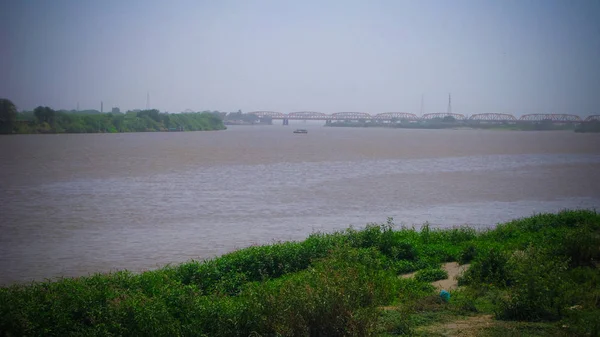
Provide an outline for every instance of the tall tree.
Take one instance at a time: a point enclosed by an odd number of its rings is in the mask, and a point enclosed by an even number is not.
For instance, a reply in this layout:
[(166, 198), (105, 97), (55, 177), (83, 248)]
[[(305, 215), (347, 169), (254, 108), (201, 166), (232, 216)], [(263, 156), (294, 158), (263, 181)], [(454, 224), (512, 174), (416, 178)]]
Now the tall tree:
[(11, 133), (17, 117), (17, 111), (16, 107), (13, 102), (8, 99), (0, 98), (0, 133)]
[(40, 124), (45, 122), (49, 124), (53, 124), (55, 115), (55, 111), (52, 108), (39, 106), (38, 107), (34, 109), (34, 114)]

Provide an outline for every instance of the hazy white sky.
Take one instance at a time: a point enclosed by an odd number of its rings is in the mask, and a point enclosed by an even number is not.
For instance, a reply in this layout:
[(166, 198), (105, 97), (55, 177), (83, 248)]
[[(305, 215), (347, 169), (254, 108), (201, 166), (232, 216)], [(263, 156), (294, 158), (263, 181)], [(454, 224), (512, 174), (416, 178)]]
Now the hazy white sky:
[(100, 109), (100, 101), (104, 101), (104, 110), (117, 106), (124, 110), (146, 107), (146, 93), (150, 92), (150, 105), (163, 111), (178, 112), (186, 109), (236, 111), (270, 110), (284, 112), (311, 110), (323, 112), (356, 111), (375, 113), (392, 111), (420, 113), (421, 94), (424, 98), (425, 112), (446, 112), (448, 93), (452, 92), (453, 112), (469, 114), (482, 112), (531, 113), (575, 113), (583, 116), (600, 112), (600, 0), (439, 0), (339, 1), (178, 0), (168, 1), (146, 0), (10, 0), (3, 2), (0, 12), (0, 97), (10, 98), (22, 110), (44, 105), (58, 109), (91, 108)]

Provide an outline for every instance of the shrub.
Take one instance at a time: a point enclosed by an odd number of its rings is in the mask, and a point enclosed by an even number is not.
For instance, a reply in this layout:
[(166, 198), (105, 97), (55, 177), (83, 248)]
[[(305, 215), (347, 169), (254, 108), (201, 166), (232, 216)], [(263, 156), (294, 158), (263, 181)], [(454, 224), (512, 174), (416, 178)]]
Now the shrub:
[(452, 291), (452, 295), (449, 304), (449, 309), (457, 313), (462, 315), (466, 314), (475, 313), (479, 311), (476, 305), (477, 298), (482, 295), (477, 290), (470, 288), (464, 287)]
[(378, 327), (377, 333), (381, 334), (385, 333), (395, 335), (412, 335), (414, 332), (411, 327), (411, 323), (410, 318), (411, 311), (404, 307), (400, 307), (393, 310), (383, 310), (379, 318)]
[(417, 265), (414, 261), (404, 260), (399, 260), (401, 261), (396, 261), (394, 264), (394, 268), (398, 274), (405, 274), (410, 273), (418, 269)]
[(438, 280), (447, 279), (448, 277), (448, 273), (444, 270), (439, 268), (433, 269), (435, 268), (425, 268), (427, 269), (423, 269), (416, 272), (415, 277), (416, 280), (424, 282), (433, 282)]
[(556, 254), (560, 254), (568, 258), (571, 267), (586, 266), (593, 266), (595, 261), (600, 260), (600, 232), (591, 228), (591, 226), (585, 226), (569, 233), (565, 230), (563, 235), (561, 236), (560, 241), (556, 243)]
[(307, 270), (283, 279), (252, 285), (245, 289), (241, 295), (249, 306), (248, 311), (258, 314), (252, 320), (261, 323), (253, 330), (263, 334), (276, 334), (288, 336), (365, 336), (374, 334), (379, 313), (377, 306), (390, 303), (398, 291), (400, 280), (392, 273), (384, 269), (381, 263), (381, 255), (375, 249), (340, 249), (330, 258), (323, 260)]
[(382, 253), (392, 259), (398, 259), (413, 260), (417, 258), (417, 252), (413, 244), (407, 240), (397, 235), (397, 232), (394, 232), (392, 219), (388, 218), (387, 224), (369, 224), (362, 230), (358, 231), (353, 229), (349, 229), (344, 232), (347, 241), (352, 247), (359, 248), (364, 248), (375, 247)]
[(389, 256), (394, 259), (415, 260), (418, 256), (417, 250), (415, 249), (414, 245), (409, 242), (405, 241), (400, 241), (391, 246), (389, 250)]
[(508, 257), (506, 253), (495, 247), (492, 247), (485, 250), (477, 255), (470, 267), (459, 279), (459, 285), (466, 284), (473, 285), (477, 285), (482, 283), (489, 284), (500, 287), (504, 287), (511, 284), (511, 279), (507, 267)]
[(508, 262), (507, 266), (511, 271), (514, 284), (508, 291), (508, 298), (501, 301), (499, 318), (533, 321), (548, 320), (556, 320), (561, 318), (563, 309), (568, 303), (567, 296), (570, 283), (565, 272), (568, 267), (567, 261), (558, 257), (549, 254), (543, 249), (530, 245), (525, 251), (515, 252)]
[(202, 263), (192, 262), (180, 265), (177, 269), (178, 276), (184, 284), (196, 284), (206, 295), (216, 291), (230, 295), (236, 295), (245, 283), (280, 277), (280, 276), (305, 269), (311, 264), (313, 260), (327, 256), (331, 249), (341, 244), (340, 236), (335, 234), (327, 235), (314, 234), (302, 242), (291, 242), (277, 243), (270, 245), (248, 247)]
[(466, 264), (472, 261), (476, 255), (476, 249), (474, 244), (469, 244), (463, 248), (460, 252), (458, 256), (458, 262), (461, 264)]
[(413, 278), (404, 278), (399, 280), (398, 289), (400, 301), (405, 301), (432, 295), (434, 295), (435, 291), (435, 287), (429, 283), (420, 281)]

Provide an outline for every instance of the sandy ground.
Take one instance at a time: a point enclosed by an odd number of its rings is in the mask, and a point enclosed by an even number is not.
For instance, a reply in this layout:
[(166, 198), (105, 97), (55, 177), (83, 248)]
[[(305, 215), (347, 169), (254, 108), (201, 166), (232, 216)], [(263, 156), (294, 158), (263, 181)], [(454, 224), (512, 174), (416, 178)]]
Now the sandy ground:
[(431, 284), (440, 290), (444, 289), (449, 290), (455, 289), (458, 287), (457, 280), (458, 276), (462, 275), (462, 273), (468, 269), (470, 265), (468, 264), (460, 265), (456, 262), (449, 262), (451, 263), (446, 263), (441, 267), (448, 272), (448, 279), (436, 281)]
[(428, 335), (443, 336), (479, 336), (483, 329), (493, 326), (495, 323), (491, 315), (480, 315), (478, 316), (467, 317), (464, 319), (460, 319), (445, 323), (432, 325), (424, 328), (422, 331)]

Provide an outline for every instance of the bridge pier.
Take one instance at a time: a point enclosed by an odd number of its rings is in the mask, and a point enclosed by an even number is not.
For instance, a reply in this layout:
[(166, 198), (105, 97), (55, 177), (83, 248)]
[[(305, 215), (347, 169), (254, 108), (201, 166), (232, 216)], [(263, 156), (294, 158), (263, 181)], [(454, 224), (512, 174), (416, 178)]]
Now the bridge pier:
[(289, 125), (289, 120), (286, 118), (284, 118), (283, 121), (283, 125)]

